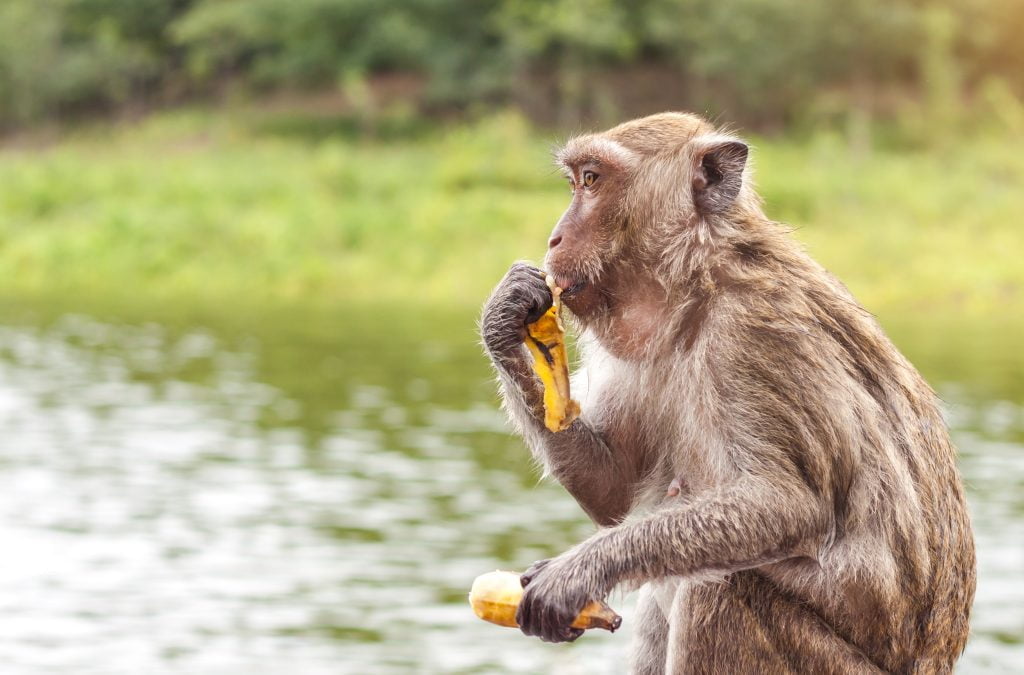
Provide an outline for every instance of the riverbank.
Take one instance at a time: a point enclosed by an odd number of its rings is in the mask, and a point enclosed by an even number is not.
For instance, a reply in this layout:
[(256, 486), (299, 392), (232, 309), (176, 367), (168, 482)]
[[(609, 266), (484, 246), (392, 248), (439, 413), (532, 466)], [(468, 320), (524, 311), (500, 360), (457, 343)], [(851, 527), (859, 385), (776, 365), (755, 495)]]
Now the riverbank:
[[(491, 116), (473, 125), (423, 131), (382, 141), (367, 141), (342, 129), (273, 123), (241, 113), (186, 110), (160, 114), (133, 125), (91, 127), (42, 148), (0, 148), (0, 284), (7, 296), (143, 299), (144, 304), (309, 304), (328, 307), (384, 301), (473, 309), (514, 259), (542, 257), (546, 236), (569, 199), (563, 180), (552, 168), (549, 149), (563, 139), (535, 130), (515, 114)], [(932, 149), (880, 148), (855, 150), (838, 135), (823, 133), (803, 139), (752, 139), (757, 179), (769, 216), (790, 223), (814, 256), (844, 280), (866, 307), (883, 316), (981, 317), (1024, 313), (1024, 266), (1018, 264), (1024, 238), (1017, 223), (1024, 210), (1024, 141), (996, 137), (946, 141)]]

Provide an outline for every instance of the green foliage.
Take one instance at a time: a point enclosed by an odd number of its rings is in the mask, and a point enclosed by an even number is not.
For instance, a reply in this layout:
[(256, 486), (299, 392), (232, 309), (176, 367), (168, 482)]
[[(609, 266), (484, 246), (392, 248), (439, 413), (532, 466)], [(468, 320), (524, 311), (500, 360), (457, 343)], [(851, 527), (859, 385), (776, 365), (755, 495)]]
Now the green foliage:
[(32, 121), (98, 102), (119, 103), (143, 95), (145, 87), (170, 72), (173, 65), (173, 49), (163, 38), (164, 23), (182, 3), (171, 0), (5, 0), (0, 6), (0, 124)]
[(188, 51), (191, 74), (198, 77), (207, 77), (229, 69), (241, 69), (257, 85), (284, 83), (320, 84), (334, 80), (346, 69), (414, 68), (431, 41), (427, 27), (416, 21), (413, 3), (393, 3), (382, 9), (376, 0), (294, 0), (284, 3), (274, 0), (222, 0), (214, 2), (202, 2), (173, 25), (174, 40)]
[(763, 123), (790, 122), (833, 110), (891, 108), (886, 92), (901, 90), (930, 106), (939, 100), (938, 118), (948, 121), (965, 94), (982, 90), (990, 80), (1003, 81), (1017, 97), (1024, 93), (1024, 48), (1019, 37), (1024, 5), (1017, 0), (643, 0), (625, 4), (604, 0), (267, 0), (6, 0), (0, 4), (0, 125), (15, 125), (101, 106), (215, 91), (227, 80), (253, 90), (286, 87), (338, 87), (373, 115), (371, 90), (352, 85), (381, 72), (414, 73), (428, 84), (422, 104), (460, 105), (470, 102), (554, 106), (567, 126), (584, 116), (601, 117), (623, 102), (613, 86), (615, 69), (638, 64), (659, 66), (673, 104)]
[[(156, 302), (238, 304), (303, 302), (333, 306), (382, 301), (474, 309), (513, 260), (543, 256), (547, 235), (569, 200), (564, 181), (553, 168), (549, 149), (558, 139), (538, 134), (518, 115), (509, 113), (387, 144), (339, 134), (304, 136), (269, 134), (246, 117), (183, 112), (158, 116), (137, 127), (93, 131), (40, 152), (0, 151), (0, 287), (15, 295), (49, 294), (74, 299), (127, 296)], [(1024, 315), (1024, 266), (1020, 265), (1019, 213), (1024, 212), (1024, 141), (995, 137), (959, 138), (935, 149), (853, 151), (842, 136), (821, 133), (802, 141), (754, 138), (756, 172), (768, 215), (793, 225), (814, 256), (835, 272), (871, 310), (888, 315)]]
[(667, 3), (672, 9), (664, 13), (678, 28), (673, 32), (678, 44), (671, 50), (694, 74), (717, 83), (741, 106), (758, 106), (770, 111), (792, 112), (791, 101), (808, 101), (817, 87), (854, 84), (867, 81), (882, 83), (902, 77), (913, 67), (917, 14), (899, 3), (886, 0), (860, 0), (856, 2), (806, 2), (799, 0), (699, 0), (688, 3)]

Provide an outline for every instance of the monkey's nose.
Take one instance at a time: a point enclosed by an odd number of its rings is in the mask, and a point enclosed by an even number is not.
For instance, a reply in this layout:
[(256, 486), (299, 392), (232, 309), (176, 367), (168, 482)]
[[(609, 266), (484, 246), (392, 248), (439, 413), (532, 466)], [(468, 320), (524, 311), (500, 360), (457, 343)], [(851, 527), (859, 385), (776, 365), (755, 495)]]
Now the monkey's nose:
[(562, 240), (562, 235), (557, 235), (550, 238), (548, 243), (550, 248), (555, 248)]

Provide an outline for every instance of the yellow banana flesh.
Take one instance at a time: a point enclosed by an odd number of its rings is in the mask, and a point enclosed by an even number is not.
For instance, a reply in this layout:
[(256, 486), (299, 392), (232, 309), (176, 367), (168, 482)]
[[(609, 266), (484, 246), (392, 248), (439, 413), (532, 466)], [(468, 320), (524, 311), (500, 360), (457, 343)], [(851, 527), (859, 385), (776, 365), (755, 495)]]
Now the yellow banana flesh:
[(555, 283), (551, 275), (547, 275), (546, 282), (552, 292), (553, 300), (552, 307), (536, 321), (527, 325), (527, 336), (525, 343), (534, 358), (533, 369), (540, 379), (544, 388), (545, 426), (549, 431), (558, 432), (568, 428), (580, 413), (580, 405), (570, 397), (569, 372), (564, 330), (560, 317), (561, 302), (560, 297), (562, 290)]
[[(483, 620), (505, 627), (518, 627), (515, 617), (516, 611), (523, 594), (519, 573), (504, 571), (495, 571), (478, 576), (473, 583), (469, 596), (469, 601), (475, 614)], [(583, 629), (600, 628), (614, 632), (621, 624), (621, 617), (602, 601), (595, 601), (587, 605), (571, 624), (573, 628)]]

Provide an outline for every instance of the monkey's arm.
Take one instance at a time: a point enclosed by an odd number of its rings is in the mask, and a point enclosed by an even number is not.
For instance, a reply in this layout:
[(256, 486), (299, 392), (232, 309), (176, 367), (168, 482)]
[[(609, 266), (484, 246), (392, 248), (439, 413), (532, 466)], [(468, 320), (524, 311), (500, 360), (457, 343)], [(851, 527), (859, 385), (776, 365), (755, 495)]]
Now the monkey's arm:
[(781, 485), (759, 480), (743, 480), (665, 509), (633, 522), (600, 532), (571, 551), (597, 570), (598, 582), (607, 591), (623, 580), (646, 581), (664, 576), (715, 573), (727, 574), (797, 556), (815, 556), (829, 531), (831, 521), (828, 510), (810, 490), (796, 485)]
[(522, 575), (526, 588), (516, 619), (525, 633), (553, 641), (573, 639), (567, 628), (578, 611), (590, 600), (603, 598), (621, 582), (641, 583), (668, 576), (696, 576), (704, 573), (727, 574), (798, 556), (815, 556), (830, 527), (828, 512), (809, 490), (795, 483), (750, 479), (722, 487), (643, 518), (603, 530), (561, 555), (533, 566)]
[(524, 354), (522, 358), (511, 360), (495, 360), (506, 411), (534, 455), (551, 475), (570, 493), (593, 521), (603, 527), (614, 525), (623, 519), (631, 506), (632, 492), (630, 488), (638, 479), (636, 471), (611, 450), (600, 435), (581, 419), (575, 420), (570, 427), (560, 432), (550, 432), (544, 425), (543, 389), (529, 364), (529, 356)]
[(481, 331), (485, 348), (498, 374), (503, 402), (510, 419), (547, 472), (554, 476), (573, 496), (594, 522), (602, 526), (614, 525), (624, 517), (630, 507), (631, 493), (629, 487), (638, 480), (637, 472), (612, 451), (597, 432), (579, 418), (566, 430), (554, 434), (544, 426), (543, 386), (531, 368), (532, 359), (523, 343), (526, 336), (526, 324), (543, 314), (551, 305), (551, 293), (544, 280), (544, 273), (531, 265), (516, 263), (509, 271), (494, 291), (485, 305), (481, 322)]

